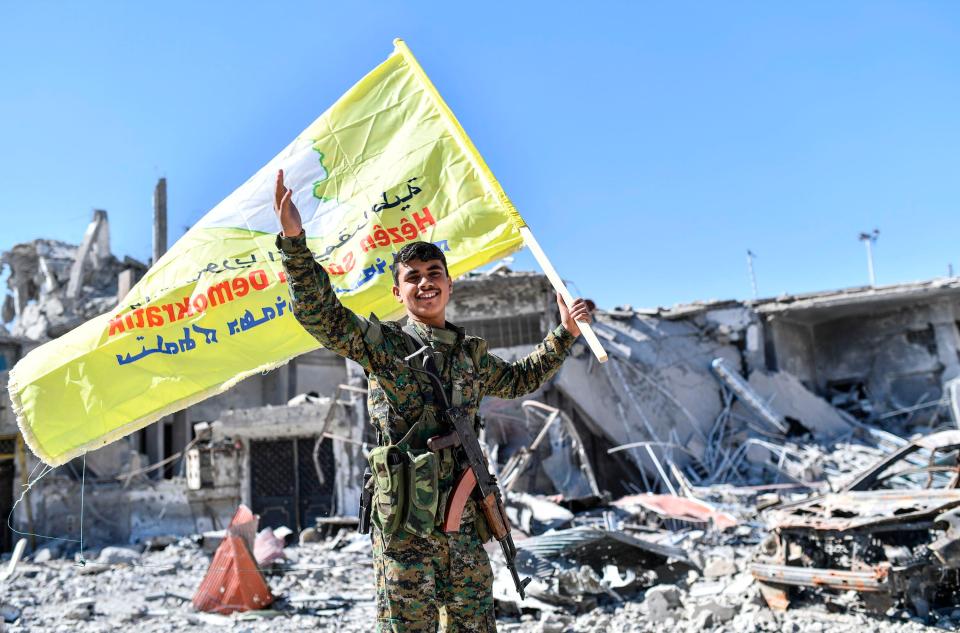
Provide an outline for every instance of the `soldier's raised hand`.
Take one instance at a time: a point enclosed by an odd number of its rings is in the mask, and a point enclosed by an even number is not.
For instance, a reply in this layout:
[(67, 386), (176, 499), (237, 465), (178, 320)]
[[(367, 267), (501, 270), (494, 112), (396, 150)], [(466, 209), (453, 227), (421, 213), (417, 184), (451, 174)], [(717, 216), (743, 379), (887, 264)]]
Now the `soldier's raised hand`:
[(303, 231), (301, 217), (292, 199), (292, 190), (287, 188), (284, 183), (284, 174), (282, 169), (277, 172), (276, 182), (274, 208), (281, 226), (284, 237), (293, 237), (299, 235)]
[(580, 335), (580, 328), (577, 322), (586, 323), (591, 323), (590, 307), (584, 299), (580, 298), (576, 299), (572, 305), (568, 308), (558, 291), (556, 296), (561, 318), (561, 323), (565, 329), (575, 337)]

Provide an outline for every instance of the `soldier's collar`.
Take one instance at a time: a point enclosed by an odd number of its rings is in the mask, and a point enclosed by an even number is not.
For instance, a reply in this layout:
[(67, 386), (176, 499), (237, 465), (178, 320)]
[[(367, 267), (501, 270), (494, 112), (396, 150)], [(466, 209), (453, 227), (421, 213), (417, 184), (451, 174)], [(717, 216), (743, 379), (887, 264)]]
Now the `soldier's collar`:
[(447, 321), (444, 328), (436, 328), (412, 319), (409, 319), (425, 341), (430, 342), (436, 342), (441, 344), (450, 345), (455, 345), (463, 335), (462, 329)]

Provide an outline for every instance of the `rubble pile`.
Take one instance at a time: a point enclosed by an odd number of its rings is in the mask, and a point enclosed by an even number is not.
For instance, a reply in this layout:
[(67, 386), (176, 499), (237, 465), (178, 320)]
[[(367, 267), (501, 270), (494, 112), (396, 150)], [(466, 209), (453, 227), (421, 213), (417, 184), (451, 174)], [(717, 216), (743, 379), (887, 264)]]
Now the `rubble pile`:
[[(497, 547), (490, 547), (500, 630), (528, 633), (662, 631), (911, 631), (960, 629), (960, 335), (960, 278), (741, 301), (716, 301), (653, 309), (620, 308), (596, 313), (595, 329), (611, 358), (601, 365), (579, 344), (552, 382), (523, 401), (483, 401), (487, 454), (503, 490), (517, 548), (517, 570), (533, 580), (521, 601)], [(10, 631), (215, 630), (372, 630), (375, 617), (370, 539), (350, 531), (372, 438), (365, 412), (361, 369), (317, 350), (276, 371), (249, 378), (225, 394), (188, 408), (129, 439), (91, 453), (47, 479), (13, 512), (13, 524), (23, 530), (65, 536), (83, 524), (90, 549), (80, 554), (74, 541), (53, 541), (0, 573), (0, 615)], [(106, 213), (97, 211), (80, 246), (45, 239), (17, 245), (0, 256), (0, 270), (11, 270), (0, 314), (0, 336), (23, 348), (48, 340), (111, 308), (145, 270), (143, 263), (111, 256)], [(459, 302), (450, 317), (490, 343), (491, 350), (510, 361), (524, 355), (554, 324), (552, 292), (545, 276), (499, 270), (457, 281)], [(246, 562), (240, 570), (262, 577), (254, 606), (217, 602), (242, 593), (241, 582), (225, 591), (212, 561), (223, 542)], [(240, 503), (250, 503), (242, 523), (218, 532)], [(0, 373), (22, 355), (0, 347)], [(27, 455), (15, 473), (26, 476), (34, 464)], [(11, 463), (6, 494), (14, 489)], [(295, 396), (307, 386), (317, 394)]]
[[(910, 441), (851, 418), (845, 431), (818, 440), (808, 432), (793, 432), (781, 409), (755, 393), (762, 381), (726, 380), (717, 372), (725, 412), (714, 425), (746, 450), (713, 451), (712, 466), (696, 478), (696, 468), (682, 468), (666, 454), (653, 474), (667, 491), (612, 495), (598, 486), (597, 465), (571, 415), (541, 402), (527, 401), (520, 406), (531, 442), (511, 451), (493, 447), (518, 550), (516, 565), (521, 576), (534, 578), (521, 601), (497, 547), (488, 547), (495, 573), (494, 594), (501, 631), (605, 633), (636, 631), (892, 631), (955, 630), (960, 624), (960, 608), (949, 594), (959, 586), (955, 552), (960, 522), (960, 431), (945, 430)], [(263, 608), (202, 612), (197, 597), (211, 574), (215, 552), (230, 535), (230, 528), (190, 538), (154, 537), (135, 547), (108, 547), (80, 558), (75, 546), (41, 548), (19, 564), (5, 584), (2, 612), (10, 630), (103, 631), (130, 626), (142, 631), (217, 630), (312, 629), (369, 632), (375, 617), (370, 539), (347, 528), (349, 517), (318, 518), (318, 528), (335, 534), (323, 539), (313, 527), (300, 532), (299, 544), (288, 546), (295, 534), (282, 526), (250, 527), (251, 512), (242, 507), (245, 528), (240, 531), (271, 593)], [(868, 570), (875, 570), (875, 590), (861, 591)], [(733, 416), (739, 403), (753, 411)], [(608, 448), (610, 455), (638, 446)]]
[[(375, 617), (370, 538), (343, 530), (333, 537), (313, 542), (316, 533), (304, 533), (301, 543), (284, 548), (282, 558), (262, 567), (276, 601), (269, 609), (224, 615), (196, 611), (190, 601), (208, 570), (217, 541), (205, 542), (203, 538), (159, 538), (140, 547), (111, 547), (62, 557), (58, 545), (45, 546), (20, 563), (5, 585), (0, 610), (9, 632), (43, 631), (82, 632), (132, 630), (154, 633), (181, 631), (230, 631), (322, 630), (370, 633)], [(762, 531), (753, 525), (741, 525), (727, 532), (691, 529), (681, 533), (655, 535), (675, 544), (655, 546), (662, 552), (688, 552), (686, 561), (664, 584), (651, 570), (610, 572), (601, 577), (580, 571), (561, 580), (564, 593), (581, 596), (579, 600), (528, 597), (527, 604), (517, 605), (497, 581), (498, 626), (500, 631), (523, 633), (620, 633), (648, 631), (788, 631), (806, 633), (857, 631), (912, 632), (955, 629), (960, 622), (960, 609), (932, 612), (926, 620), (899, 608), (880, 618), (858, 610), (853, 596), (841, 595), (828, 604), (813, 603), (782, 613), (768, 609), (747, 567)]]
[(220, 630), (277, 631), (279, 617), (281, 630), (317, 629), (368, 632), (374, 617), (369, 537), (343, 538), (285, 548), (282, 559), (262, 567), (273, 593), (278, 599), (271, 609), (224, 616), (195, 610), (190, 601), (211, 564), (211, 545), (200, 538), (159, 539), (142, 547), (107, 547), (100, 551), (62, 557), (56, 545), (40, 548), (29, 561), (21, 562), (4, 588), (0, 612), (6, 620), (7, 631), (99, 631), (132, 630), (157, 633), (187, 629), (193, 631)]

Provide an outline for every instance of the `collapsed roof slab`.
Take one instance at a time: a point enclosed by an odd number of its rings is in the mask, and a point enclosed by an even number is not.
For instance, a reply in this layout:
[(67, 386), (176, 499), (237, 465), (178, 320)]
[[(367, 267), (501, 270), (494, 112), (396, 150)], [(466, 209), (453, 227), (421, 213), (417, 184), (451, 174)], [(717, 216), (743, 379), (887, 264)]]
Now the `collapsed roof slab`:
[(667, 468), (669, 460), (683, 466), (689, 462), (688, 454), (700, 458), (705, 452), (711, 427), (723, 408), (720, 388), (710, 371), (710, 362), (720, 356), (733, 366), (741, 366), (741, 355), (736, 345), (705, 336), (700, 328), (692, 322), (677, 320), (672, 321), (637, 315), (627, 320), (621, 316), (612, 320), (600, 314), (595, 328), (614, 352), (607, 364), (599, 365), (585, 353), (568, 360), (556, 379), (557, 387), (585, 413), (596, 427), (595, 432), (604, 435), (616, 446), (645, 440), (653, 443), (650, 450), (631, 449), (630, 456), (639, 467), (650, 474)]
[(859, 287), (825, 292), (786, 296), (761, 300), (754, 304), (755, 312), (768, 317), (778, 317), (812, 325), (842, 318), (876, 314), (885, 311), (891, 311), (921, 303), (931, 303), (941, 300), (960, 300), (960, 278), (943, 278), (925, 281), (876, 287)]
[(750, 375), (748, 384), (758, 396), (785, 419), (795, 419), (819, 439), (835, 438), (854, 429), (853, 423), (825, 400), (807, 389), (795, 376), (786, 372), (772, 372), (754, 371)]

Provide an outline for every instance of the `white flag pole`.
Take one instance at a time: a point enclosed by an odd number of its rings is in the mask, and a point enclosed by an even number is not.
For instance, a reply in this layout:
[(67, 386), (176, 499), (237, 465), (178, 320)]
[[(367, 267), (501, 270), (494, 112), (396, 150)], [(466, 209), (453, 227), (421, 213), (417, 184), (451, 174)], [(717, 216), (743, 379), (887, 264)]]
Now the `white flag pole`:
[[(573, 304), (574, 298), (542, 249), (528, 226), (520, 226), (519, 230), (524, 241), (553, 286), (568, 306)], [(577, 321), (580, 329), (588, 345), (600, 363), (607, 362), (607, 355), (595, 333), (589, 324)]]

